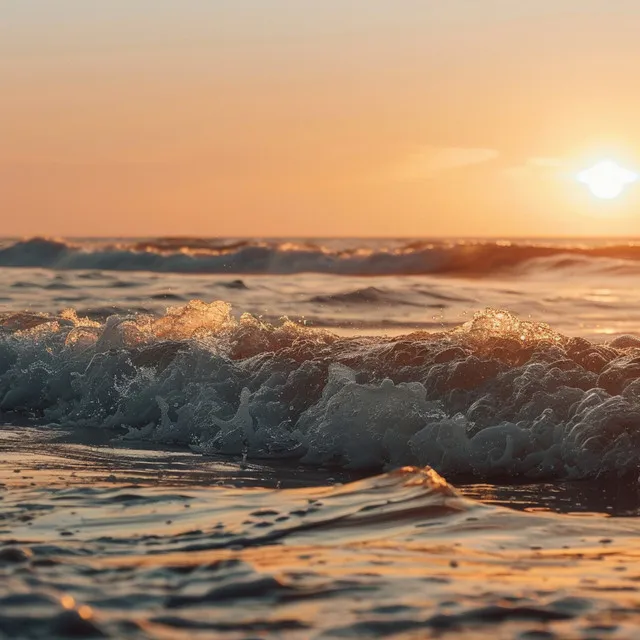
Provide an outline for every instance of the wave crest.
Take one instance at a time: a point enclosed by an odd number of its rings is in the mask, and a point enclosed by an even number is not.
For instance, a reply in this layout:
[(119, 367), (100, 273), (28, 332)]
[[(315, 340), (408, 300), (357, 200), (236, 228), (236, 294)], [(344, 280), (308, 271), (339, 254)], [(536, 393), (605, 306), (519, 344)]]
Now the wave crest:
[(226, 302), (194, 302), (169, 310), (165, 316), (112, 316), (102, 323), (79, 318), (70, 310), (57, 316), (23, 313), (0, 316), (0, 418), (47, 424), (117, 429), (127, 438), (188, 445), (203, 453), (296, 458), (309, 464), (364, 468), (427, 464), (449, 478), (461, 475), (545, 478), (591, 477), (604, 474), (637, 475), (640, 460), (640, 352), (637, 340), (618, 339), (607, 346), (564, 336), (547, 325), (523, 321), (505, 311), (487, 309), (454, 330), (434, 334), (419, 332), (395, 338), (345, 338), (285, 321), (273, 326), (246, 314), (235, 321)]
[(352, 243), (329, 241), (323, 244), (300, 241), (225, 240), (162, 238), (148, 241), (75, 243), (41, 238), (33, 238), (0, 246), (0, 267), (35, 267), (55, 269), (174, 272), (187, 273), (284, 274), (310, 272), (344, 275), (405, 275), (440, 274), (482, 276), (505, 271), (566, 272), (584, 273), (584, 269), (623, 274), (637, 274), (640, 269), (640, 245), (635, 243), (598, 245), (591, 246), (572, 243), (550, 243), (487, 241), (379, 241)]

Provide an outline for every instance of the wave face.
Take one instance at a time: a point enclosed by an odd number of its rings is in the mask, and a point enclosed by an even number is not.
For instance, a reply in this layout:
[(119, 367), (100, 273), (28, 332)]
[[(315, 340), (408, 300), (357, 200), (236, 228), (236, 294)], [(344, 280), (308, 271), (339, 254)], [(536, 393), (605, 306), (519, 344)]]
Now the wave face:
[(307, 272), (358, 276), (445, 274), (477, 277), (506, 271), (527, 272), (574, 272), (584, 274), (585, 269), (612, 274), (640, 274), (640, 243), (601, 244), (597, 245), (564, 242), (444, 241), (336, 240), (314, 243), (306, 241), (217, 240), (176, 238), (163, 238), (146, 241), (78, 242), (34, 238), (0, 245), (0, 267), (33, 267), (61, 270), (141, 271), (187, 273), (287, 274)]
[(523, 321), (508, 312), (488, 309), (456, 329), (435, 333), (419, 332), (395, 338), (341, 337), (286, 321), (273, 326), (246, 314), (235, 320), (227, 303), (192, 301), (185, 306), (170, 308), (164, 316), (112, 316), (103, 322), (88, 321), (67, 310), (59, 315), (17, 313), (0, 316), (0, 419), (13, 422), (118, 430), (123, 438), (186, 445), (204, 454), (240, 455), (255, 458), (293, 458), (310, 465), (370, 469), (409, 465), (430, 466), (445, 476), (556, 478), (585, 478), (609, 474), (638, 476), (640, 459), (640, 339), (626, 335), (604, 345), (562, 335), (547, 325)]

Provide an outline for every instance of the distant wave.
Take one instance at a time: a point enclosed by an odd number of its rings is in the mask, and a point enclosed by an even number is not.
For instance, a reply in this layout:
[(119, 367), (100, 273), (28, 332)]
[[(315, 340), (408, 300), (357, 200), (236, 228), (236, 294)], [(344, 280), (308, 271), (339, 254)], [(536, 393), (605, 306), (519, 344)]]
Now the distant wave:
[(318, 295), (314, 296), (308, 301), (324, 305), (336, 305), (340, 307), (347, 305), (367, 305), (371, 304), (380, 305), (403, 305), (425, 307), (425, 305), (411, 300), (405, 299), (398, 295), (375, 287), (368, 287), (330, 295)]
[(509, 312), (487, 309), (456, 329), (434, 333), (418, 332), (397, 338), (345, 338), (290, 322), (271, 325), (247, 314), (235, 320), (227, 303), (193, 301), (157, 317), (147, 315), (113, 316), (95, 323), (66, 310), (59, 316), (24, 312), (0, 315), (0, 421), (115, 430), (127, 437), (148, 442), (182, 444), (205, 454), (244, 455), (254, 458), (292, 458), (310, 465), (376, 469), (410, 464), (429, 465), (446, 476), (553, 478), (580, 478), (611, 475), (638, 478), (640, 463), (640, 339), (627, 335), (604, 345), (564, 336), (547, 325), (520, 320)]
[(582, 272), (586, 269), (611, 273), (640, 273), (640, 244), (625, 244), (590, 246), (575, 244), (483, 241), (429, 242), (425, 241), (368, 245), (353, 241), (350, 245), (342, 242), (340, 246), (299, 241), (236, 241), (170, 238), (145, 241), (86, 243), (37, 238), (0, 245), (0, 267), (24, 267), (58, 269), (171, 272), (186, 273), (289, 274), (307, 272), (360, 276), (442, 274), (476, 277), (503, 272), (554, 271), (560, 270)]

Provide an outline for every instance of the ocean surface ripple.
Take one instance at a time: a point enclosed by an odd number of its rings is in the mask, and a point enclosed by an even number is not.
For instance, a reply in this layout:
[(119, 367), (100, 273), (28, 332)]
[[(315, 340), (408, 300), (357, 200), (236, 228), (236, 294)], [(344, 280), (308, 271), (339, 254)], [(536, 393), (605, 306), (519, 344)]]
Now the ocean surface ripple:
[[(559, 516), (551, 513), (526, 513), (468, 500), (430, 468), (406, 468), (352, 482), (292, 489), (255, 488), (227, 485), (210, 473), (209, 483), (157, 479), (119, 467), (119, 476), (105, 476), (99, 465), (76, 467), (70, 475), (67, 456), (56, 459), (49, 447), (27, 447), (18, 432), (8, 432), (19, 441), (12, 449), (16, 473), (3, 474), (3, 505), (0, 526), (0, 637), (17, 638), (111, 637), (140, 639), (241, 638), (433, 637), (446, 638), (634, 638), (637, 613), (636, 597), (638, 576), (632, 564), (639, 550), (637, 519)], [(29, 433), (32, 443), (42, 442), (41, 434)]]

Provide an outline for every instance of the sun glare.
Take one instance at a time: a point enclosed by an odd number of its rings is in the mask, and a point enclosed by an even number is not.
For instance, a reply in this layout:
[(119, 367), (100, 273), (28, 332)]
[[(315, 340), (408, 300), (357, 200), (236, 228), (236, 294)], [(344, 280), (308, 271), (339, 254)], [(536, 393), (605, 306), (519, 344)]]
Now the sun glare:
[(619, 196), (623, 191), (626, 186), (638, 180), (638, 175), (632, 171), (624, 168), (613, 161), (609, 160), (604, 160), (578, 174), (578, 180), (589, 188), (592, 194), (597, 197), (603, 199), (613, 199)]

